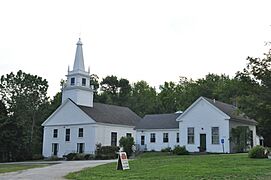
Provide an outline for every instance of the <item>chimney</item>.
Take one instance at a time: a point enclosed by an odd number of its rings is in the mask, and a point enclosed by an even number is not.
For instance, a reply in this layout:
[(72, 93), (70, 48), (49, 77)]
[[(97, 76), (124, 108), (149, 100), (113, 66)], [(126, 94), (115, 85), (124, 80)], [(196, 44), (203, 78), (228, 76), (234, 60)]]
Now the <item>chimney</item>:
[(216, 103), (216, 101), (217, 100), (213, 99), (213, 103)]

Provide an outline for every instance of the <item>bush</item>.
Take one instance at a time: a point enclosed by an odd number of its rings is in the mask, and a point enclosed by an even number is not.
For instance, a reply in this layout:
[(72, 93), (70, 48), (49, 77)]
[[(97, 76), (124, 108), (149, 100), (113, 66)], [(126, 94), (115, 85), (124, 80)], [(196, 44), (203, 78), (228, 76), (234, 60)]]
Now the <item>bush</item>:
[(77, 153), (69, 153), (69, 154), (62, 156), (65, 158), (69, 161), (73, 160)]
[(85, 154), (84, 159), (87, 160), (94, 160), (95, 158), (96, 157), (92, 154)]
[(123, 151), (126, 152), (127, 156), (129, 157), (131, 156), (133, 151), (132, 148), (135, 143), (134, 142), (134, 138), (132, 137), (121, 137), (121, 139), (119, 141), (120, 147), (123, 147)]
[(169, 147), (161, 149), (161, 152), (171, 152), (171, 147)]
[(265, 152), (266, 150), (265, 148), (259, 145), (256, 146), (249, 150), (248, 157), (253, 158), (266, 158), (267, 156)]
[(51, 161), (57, 161), (62, 159), (56, 156), (51, 156), (47, 158), (44, 160)]
[(72, 160), (85, 160), (85, 154), (81, 153), (76, 153)]
[(186, 147), (184, 146), (178, 146), (180, 145), (176, 146), (175, 147), (172, 152), (174, 153), (172, 154), (181, 155), (188, 155), (189, 153), (186, 149)]
[(102, 146), (98, 144), (97, 146), (96, 144), (96, 150), (95, 159), (113, 159), (117, 158), (117, 154), (118, 153), (115, 153), (119, 151), (119, 147), (113, 146)]

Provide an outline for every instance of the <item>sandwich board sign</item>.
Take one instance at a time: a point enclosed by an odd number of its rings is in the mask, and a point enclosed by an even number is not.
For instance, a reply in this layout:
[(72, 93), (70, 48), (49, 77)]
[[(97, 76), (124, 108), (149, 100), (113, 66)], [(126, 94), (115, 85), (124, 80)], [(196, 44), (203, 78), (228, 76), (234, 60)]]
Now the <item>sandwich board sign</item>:
[(126, 152), (119, 152), (117, 167), (117, 170), (125, 170), (130, 169), (129, 166), (128, 160)]

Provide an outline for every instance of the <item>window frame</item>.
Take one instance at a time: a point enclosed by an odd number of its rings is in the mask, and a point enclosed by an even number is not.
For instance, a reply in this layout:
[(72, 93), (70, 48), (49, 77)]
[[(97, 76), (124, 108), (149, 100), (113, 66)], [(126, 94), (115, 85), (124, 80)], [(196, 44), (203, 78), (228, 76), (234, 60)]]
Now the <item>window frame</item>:
[[(211, 142), (213, 145), (217, 145), (220, 144), (219, 133), (219, 127), (211, 127)], [(217, 132), (214, 131), (214, 129), (217, 129)]]
[(111, 146), (117, 146), (117, 132), (111, 132)]
[[(78, 131), (78, 137), (81, 138), (84, 136), (84, 129), (83, 128), (79, 128)], [(81, 131), (80, 132), (80, 130), (81, 130)]]
[(82, 86), (86, 86), (86, 78), (82, 78)]
[[(195, 144), (195, 128), (193, 127), (188, 127), (187, 130), (187, 144)], [(188, 131), (191, 130), (192, 130), (192, 132)]]
[(132, 137), (132, 133), (126, 133), (126, 137)]
[(73, 86), (75, 85), (75, 77), (71, 77), (70, 85)]
[(163, 143), (168, 143), (169, 141), (169, 133), (163, 133)]
[(65, 131), (65, 142), (70, 142), (70, 138), (71, 132), (70, 128), (67, 128)]
[(53, 129), (53, 138), (58, 138), (58, 129)]
[(156, 134), (154, 133), (150, 133), (150, 143), (155, 143), (156, 141)]

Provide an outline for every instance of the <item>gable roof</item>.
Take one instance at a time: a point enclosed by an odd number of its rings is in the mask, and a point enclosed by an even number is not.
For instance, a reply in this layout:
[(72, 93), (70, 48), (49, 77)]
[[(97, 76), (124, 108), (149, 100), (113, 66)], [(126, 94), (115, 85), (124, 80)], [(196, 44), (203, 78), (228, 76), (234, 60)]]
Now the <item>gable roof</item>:
[(177, 117), (181, 115), (181, 113), (172, 113), (170, 114), (157, 114), (145, 115), (141, 121), (137, 124), (135, 129), (178, 129), (179, 127), (179, 122), (176, 121)]
[(82, 124), (86, 124), (95, 123), (95, 121), (86, 114), (70, 99), (66, 99), (47, 119), (42, 123), (42, 126), (46, 126), (63, 125), (69, 125)]
[(101, 123), (105, 123), (122, 125), (135, 126), (141, 119), (137, 114), (132, 111), (127, 107), (118, 106), (99, 103), (95, 103), (94, 102), (93, 107), (89, 107), (80, 105), (77, 105), (78, 107), (90, 117), (97, 122)]
[(257, 124), (257, 122), (255, 120), (251, 119), (244, 114), (239, 111), (238, 108), (233, 105), (225, 103), (215, 100), (210, 99), (205, 97), (202, 98), (208, 101), (208, 102), (226, 114), (230, 117), (230, 120), (238, 121), (246, 123)]

